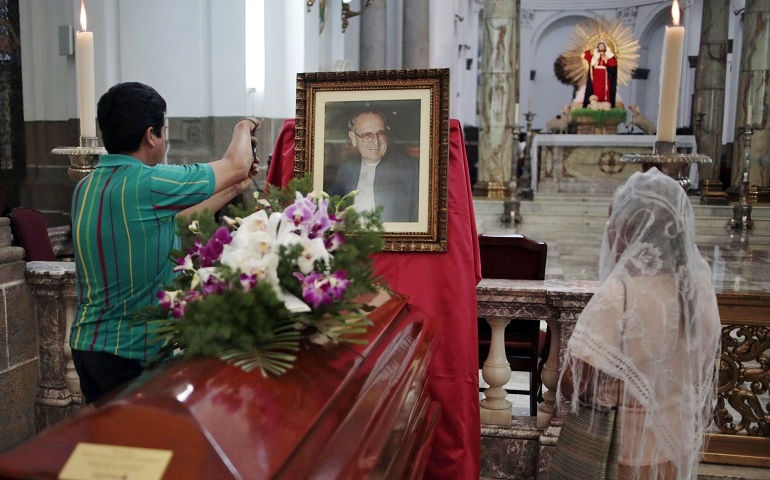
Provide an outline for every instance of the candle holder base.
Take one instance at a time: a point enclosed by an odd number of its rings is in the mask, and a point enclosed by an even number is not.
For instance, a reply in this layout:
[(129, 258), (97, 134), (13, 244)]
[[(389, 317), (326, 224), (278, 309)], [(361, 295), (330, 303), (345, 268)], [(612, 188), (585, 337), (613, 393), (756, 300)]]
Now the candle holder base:
[(514, 193), (503, 201), (503, 213), (500, 217), (500, 223), (510, 224), (511, 223), (517, 224), (521, 223), (521, 201), (518, 196)]
[(681, 153), (677, 151), (677, 147), (675, 142), (660, 141), (655, 141), (652, 154), (640, 154), (636, 153), (623, 155), (621, 158), (621, 163), (636, 163), (641, 164), (642, 171), (645, 172), (654, 166), (663, 173), (675, 179), (687, 193), (691, 185), (689, 177), (689, 169), (691, 164), (696, 163), (712, 163), (712, 159), (706, 155), (687, 153)]
[(728, 228), (736, 230), (740, 229), (743, 230), (749, 230), (753, 228), (753, 221), (751, 218), (751, 214), (752, 206), (747, 203), (738, 203), (733, 208), (733, 218), (728, 222), (727, 227)]
[(57, 155), (68, 155), (70, 162), (70, 167), (68, 170), (68, 175), (71, 180), (77, 182), (84, 178), (93, 172), (98, 161), (99, 155), (107, 153), (105, 147), (98, 147), (98, 137), (80, 137), (80, 145), (77, 147), (58, 147), (53, 149), (51, 153)]

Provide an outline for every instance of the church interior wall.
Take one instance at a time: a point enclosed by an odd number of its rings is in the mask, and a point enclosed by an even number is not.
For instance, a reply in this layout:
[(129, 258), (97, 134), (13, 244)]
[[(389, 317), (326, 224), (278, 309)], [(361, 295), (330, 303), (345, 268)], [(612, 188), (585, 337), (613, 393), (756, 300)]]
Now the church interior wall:
[[(520, 100), (522, 108), (526, 107), (525, 111), (531, 110), (536, 113), (533, 124), (534, 128), (544, 128), (547, 121), (562, 111), (563, 107), (571, 104), (574, 96), (574, 88), (570, 85), (566, 85), (557, 79), (554, 72), (554, 63), (560, 54), (568, 48), (569, 38), (574, 29), (574, 25), (588, 18), (583, 14), (562, 15), (545, 25), (543, 30), (537, 41), (533, 42), (531, 68), (523, 74), (522, 83), (526, 82), (530, 87), (526, 97), (522, 96)], [(530, 44), (523, 40), (522, 44)]]
[[(345, 34), (341, 35), (341, 2), (328, 2), (322, 30), (318, 2), (308, 11), (306, 2), (280, 2), (248, 0), (265, 9), (259, 49), (264, 56), (260, 86), (246, 84), (246, 62), (253, 57), (253, 46), (246, 44), (247, 32), (259, 24), (246, 18), (246, 0), (215, 1), (211, 0), (132, 0), (130, 6), (118, 0), (86, 1), (89, 30), (94, 32), (96, 97), (114, 83), (132, 80), (150, 83), (168, 100), (168, 116), (175, 131), (192, 133), (174, 153), (199, 152), (190, 161), (222, 153), (218, 143), (229, 119), (251, 113), (269, 122), (260, 150), (265, 158), (284, 119), (295, 116), (295, 80), (297, 72), (363, 68), (362, 40), (372, 33), (360, 28), (367, 15), (376, 15), (375, 5), (381, 4), (386, 25), (382, 47), (388, 54), (381, 68), (400, 68), (404, 58), (404, 0), (378, 0), (364, 15), (351, 18)], [(552, 64), (568, 42), (576, 21), (589, 15), (621, 18), (631, 26), (642, 47), (639, 66), (650, 70), (646, 80), (637, 79), (618, 89), (626, 105), (641, 104), (644, 115), (655, 119), (657, 111), (659, 64), (664, 25), (670, 23), (670, 1), (592, 1), (567, 10), (561, 1), (520, 0), (520, 45), (518, 97), (522, 114), (531, 99), (535, 129), (541, 128), (569, 102), (572, 88), (556, 80)], [(27, 159), (28, 164), (46, 168), (46, 176), (64, 176), (67, 164), (44, 154), (65, 138), (65, 145), (78, 143), (75, 55), (59, 55), (58, 27), (71, 24), (78, 31), (80, 0), (49, 0), (44, 3), (20, 1), (25, 121), (36, 145), (33, 153), (44, 157)], [(450, 115), (466, 125), (477, 125), (477, 91), (481, 50), (479, 39), (482, 0), (422, 0), (429, 3), (428, 62), (412, 68), (451, 68)], [(733, 138), (738, 68), (731, 60), (740, 56), (741, 17), (731, 14), (730, 37), (734, 39), (727, 84), (724, 130), (727, 142)], [(684, 1), (684, 18), (688, 33), (685, 56), (698, 55), (698, 2)], [(689, 125), (694, 69), (685, 65), (678, 124)], [(39, 204), (38, 208), (66, 213), (69, 198), (63, 199), (57, 205)], [(27, 185), (25, 201), (35, 203), (33, 192), (44, 184)], [(67, 187), (43, 188), (65, 198)], [(739, 9), (745, 1), (732, 0), (731, 9)], [(361, 0), (354, 0), (350, 9), (361, 9)]]

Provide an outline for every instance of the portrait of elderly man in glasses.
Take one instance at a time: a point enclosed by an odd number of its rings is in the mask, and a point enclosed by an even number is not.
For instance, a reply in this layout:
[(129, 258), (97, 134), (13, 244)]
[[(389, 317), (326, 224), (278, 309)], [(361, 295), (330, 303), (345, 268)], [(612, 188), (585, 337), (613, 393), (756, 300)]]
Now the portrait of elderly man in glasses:
[(418, 216), (419, 160), (389, 147), (392, 141), (386, 116), (381, 111), (359, 111), (350, 121), (348, 135), (352, 145), (359, 154), (342, 162), (331, 185), (326, 190), (331, 195), (344, 195), (354, 190), (358, 190), (354, 203), (356, 209), (363, 211), (382, 207), (382, 222), (417, 222)]

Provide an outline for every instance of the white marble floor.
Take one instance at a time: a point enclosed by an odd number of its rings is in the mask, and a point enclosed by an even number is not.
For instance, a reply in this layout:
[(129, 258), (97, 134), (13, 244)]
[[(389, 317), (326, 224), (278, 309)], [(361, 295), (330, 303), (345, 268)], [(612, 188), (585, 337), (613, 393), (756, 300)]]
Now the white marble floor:
[[(534, 201), (521, 201), (522, 223), (501, 223), (502, 200), (474, 199), (477, 229), (479, 233), (517, 233), (548, 243), (546, 280), (598, 280), (598, 264), (601, 241), (611, 196), (568, 194), (535, 194)], [(733, 215), (733, 206), (699, 206), (699, 197), (690, 197), (696, 216), (696, 242), (712, 267), (714, 284), (717, 292), (732, 291), (770, 293), (770, 204), (754, 205), (752, 212), (754, 227), (749, 230), (732, 230), (725, 227)]]

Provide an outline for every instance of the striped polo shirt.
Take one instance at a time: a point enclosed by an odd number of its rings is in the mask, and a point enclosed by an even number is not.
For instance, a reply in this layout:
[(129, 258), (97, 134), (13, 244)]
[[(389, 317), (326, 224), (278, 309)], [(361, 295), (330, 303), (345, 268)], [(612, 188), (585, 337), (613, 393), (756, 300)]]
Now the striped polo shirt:
[(161, 345), (149, 339), (146, 323), (135, 321), (136, 315), (146, 307), (157, 303), (156, 292), (172, 283), (174, 265), (169, 255), (171, 248), (179, 248), (175, 219), (177, 213), (210, 197), (215, 189), (215, 174), (209, 164), (147, 166), (139, 160), (125, 155), (108, 154), (101, 156), (96, 169), (76, 185), (72, 205), (72, 233), (75, 256), (77, 305), (70, 338), (71, 348), (83, 351), (101, 351), (145, 362), (153, 357)]

